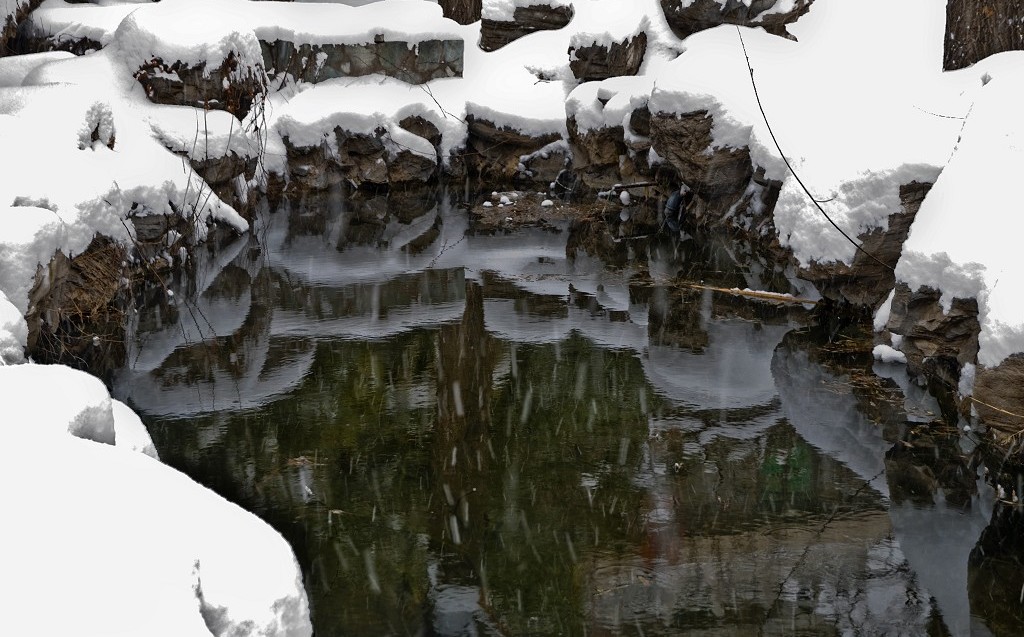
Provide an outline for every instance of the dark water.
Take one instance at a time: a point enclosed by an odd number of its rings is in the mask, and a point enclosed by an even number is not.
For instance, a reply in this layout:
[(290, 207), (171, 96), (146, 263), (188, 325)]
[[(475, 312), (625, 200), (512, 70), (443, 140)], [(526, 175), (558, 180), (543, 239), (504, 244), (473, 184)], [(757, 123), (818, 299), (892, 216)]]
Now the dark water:
[(821, 345), (802, 306), (778, 306), (680, 284), (680, 277), (708, 285), (788, 291), (780, 274), (724, 249), (650, 239), (615, 240), (615, 229), (531, 228), (507, 234), (474, 234), (465, 213), (446, 204), (397, 205), (382, 198), (353, 203), (337, 197), (264, 215), (261, 230), (205, 257), (194, 286), (178, 291), (176, 305), (155, 304), (139, 315), (137, 349), (116, 390), (144, 415), (163, 459), (270, 522), (290, 540), (303, 569), (318, 635), (1016, 634), (1021, 625), (1015, 599), (1023, 580), (997, 537), (986, 554), (978, 540), (993, 514), (989, 488), (978, 488), (970, 435), (942, 422), (938, 404), (906, 379), (901, 367), (870, 370), (870, 360)]

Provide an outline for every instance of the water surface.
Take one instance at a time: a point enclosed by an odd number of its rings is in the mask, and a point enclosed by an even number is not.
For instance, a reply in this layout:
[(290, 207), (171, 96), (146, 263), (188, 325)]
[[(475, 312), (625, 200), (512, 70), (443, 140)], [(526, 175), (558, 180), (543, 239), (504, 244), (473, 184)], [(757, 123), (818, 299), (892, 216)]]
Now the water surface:
[(970, 438), (941, 423), (938, 405), (895, 368), (876, 368), (891, 381), (872, 376), (864, 358), (826, 355), (803, 307), (751, 301), (710, 290), (710, 286), (790, 291), (781, 273), (716, 246), (651, 238), (622, 240), (613, 228), (569, 228), (566, 223), (495, 234), (475, 233), (465, 212), (432, 200), (411, 207), (381, 198), (353, 202), (339, 195), (263, 215), (260, 230), (204, 256), (194, 284), (179, 292), (177, 305), (154, 304), (140, 314), (131, 364), (119, 376), (116, 391), (144, 415), (163, 459), (267, 520), (289, 539), (302, 565), (318, 635), (497, 635), (986, 634), (1002, 613), (969, 596), (969, 559), (993, 506), (969, 465)]

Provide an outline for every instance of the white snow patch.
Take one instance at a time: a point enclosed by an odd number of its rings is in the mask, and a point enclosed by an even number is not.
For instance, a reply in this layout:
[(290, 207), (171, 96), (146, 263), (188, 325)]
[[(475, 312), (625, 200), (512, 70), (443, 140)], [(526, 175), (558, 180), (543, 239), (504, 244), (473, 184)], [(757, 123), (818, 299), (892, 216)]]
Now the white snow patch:
[(873, 320), (873, 328), (875, 332), (880, 332), (885, 329), (891, 314), (891, 308), (895, 293), (895, 287), (889, 294), (885, 301), (881, 304), (875, 313)]
[(880, 344), (874, 347), (872, 352), (875, 359), (884, 363), (895, 363), (906, 364), (907, 361), (906, 356), (903, 352), (899, 351), (888, 345)]
[[(160, 636), (240, 634), (283, 637), (311, 635), (308, 605), (296, 559), (284, 539), (264, 522), (149, 456), (152, 445), (137, 418), (126, 406), (111, 400), (100, 380), (64, 366), (24, 364), (0, 367), (0, 404), (4, 404), (5, 443), (0, 449), (0, 478), (7, 486), (4, 499), (28, 521), (8, 528), (0, 552), (5, 578), (0, 587), (5, 601), (19, 611), (4, 620), (10, 633), (33, 634), (45, 619), (46, 631), (61, 634), (142, 634)], [(39, 556), (45, 554), (49, 565), (62, 565), (58, 578), (52, 568), (40, 567)], [(46, 454), (47, 468), (40, 471), (38, 454)], [(46, 393), (59, 392), (60, 400), (46, 400)], [(126, 439), (114, 446), (115, 432)], [(59, 603), (62, 612), (53, 614), (53, 603)]]
[(159, 456), (152, 439), (140, 417), (129, 407), (120, 401), (112, 399), (111, 402), (113, 421), (115, 433), (115, 446), (124, 447), (132, 451), (144, 454), (159, 461)]
[(0, 290), (0, 365), (9, 365), (24, 362), (24, 351), (27, 341), (27, 325), (22, 314), (8, 299), (2, 290)]

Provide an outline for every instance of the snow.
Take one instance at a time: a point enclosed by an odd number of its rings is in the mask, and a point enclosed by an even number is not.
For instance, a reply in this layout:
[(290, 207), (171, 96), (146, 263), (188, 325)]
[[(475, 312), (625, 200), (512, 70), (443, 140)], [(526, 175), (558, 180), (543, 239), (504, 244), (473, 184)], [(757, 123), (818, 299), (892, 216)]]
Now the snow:
[(482, 18), (489, 20), (509, 22), (514, 20), (514, 10), (519, 7), (540, 6), (545, 6), (555, 8), (566, 6), (572, 7), (573, 3), (569, 0), (482, 0)]
[(0, 291), (0, 365), (8, 365), (22, 362), (24, 358), (24, 348), (26, 344), (28, 330), (22, 312), (9, 301), (4, 292)]
[(955, 152), (919, 211), (895, 274), (914, 291), (923, 285), (941, 291), (942, 308), (948, 312), (953, 298), (977, 298), (979, 306), (980, 335), (978, 363), (994, 368), (1012, 353), (1024, 351), (1024, 284), (1019, 263), (1017, 238), (1024, 229), (1024, 220), (1019, 213), (1019, 167), (1024, 161), (1024, 127), (1018, 115), (1024, 75), (1019, 69), (1024, 55), (1018, 52), (1002, 54), (985, 66), (990, 79), (978, 92)]
[(32, 54), (9, 56), (0, 58), (0, 87), (20, 86), (25, 77), (43, 63), (73, 58), (73, 54), (61, 51), (53, 51)]
[[(856, 3), (843, 0), (816, 2), (809, 13), (790, 29), (800, 41), (794, 42), (769, 35), (759, 29), (721, 27), (696, 34), (686, 41), (687, 51), (660, 74), (650, 101), (651, 112), (686, 113), (706, 109), (714, 118), (713, 147), (749, 148), (754, 164), (765, 168), (768, 177), (785, 181), (774, 215), (781, 242), (791, 248), (801, 263), (840, 261), (850, 264), (856, 249), (829, 225), (789, 173), (771, 139), (756, 102), (738, 33), (742, 34), (767, 116), (784, 152), (817, 199), (834, 199), (821, 205), (853, 237), (873, 228), (886, 228), (888, 215), (899, 211), (898, 187), (910, 181), (934, 181), (949, 155), (961, 122), (935, 116), (925, 111), (962, 113), (966, 108), (957, 90), (944, 91), (940, 68), (945, 10), (925, 0), (913, 0), (896, 4), (874, 0)], [(823, 90), (812, 78), (834, 78), (841, 90)], [(862, 47), (861, 34), (871, 33), (872, 47)], [(921, 42), (912, 53), (906, 50), (905, 41)]]
[[(298, 636), (311, 634), (306, 597), (295, 558), (285, 540), (265, 523), (158, 461), (141, 421), (125, 405), (111, 400), (100, 380), (67, 367), (26, 364), (0, 367), (0, 404), (4, 405), (5, 443), (0, 451), (0, 479), (5, 485), (4, 500), (28, 522), (6, 528), (0, 559), (5, 564), (0, 593), (15, 612), (5, 617), (5, 628), (14, 634), (45, 633), (95, 635), (253, 635)], [(59, 389), (61, 400), (39, 400), (38, 387)], [(45, 453), (47, 464), (41, 468), (37, 452)], [(114, 432), (125, 439), (114, 445)], [(60, 603), (60, 613), (53, 613), (53, 603)]]
[(572, 27), (575, 32), (570, 39), (570, 47), (575, 49), (597, 45), (604, 46), (625, 42), (650, 29), (651, 23), (650, 15), (663, 16), (661, 11), (647, 15), (638, 11), (635, 2), (606, 2), (600, 5), (600, 11), (592, 11), (593, 5), (583, 8), (574, 16)]
[(879, 344), (874, 347), (872, 352), (875, 359), (883, 363), (899, 363), (906, 364), (907, 360), (906, 355), (890, 346), (883, 344)]

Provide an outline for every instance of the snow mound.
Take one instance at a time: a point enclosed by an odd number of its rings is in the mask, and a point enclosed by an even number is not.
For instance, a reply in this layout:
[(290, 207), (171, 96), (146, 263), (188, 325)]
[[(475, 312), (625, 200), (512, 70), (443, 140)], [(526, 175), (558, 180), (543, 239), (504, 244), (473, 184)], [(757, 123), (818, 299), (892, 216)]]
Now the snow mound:
[(585, 82), (571, 92), (565, 102), (566, 117), (575, 117), (577, 128), (581, 133), (606, 127), (623, 126), (628, 129), (628, 119), (633, 110), (645, 106), (653, 89), (654, 81), (650, 76), (621, 77), (611, 78), (596, 82)]
[(152, 439), (145, 426), (137, 414), (129, 407), (120, 401), (111, 399), (112, 416), (115, 432), (115, 446), (126, 448), (131, 451), (137, 452), (159, 460), (159, 456)]
[(874, 347), (872, 352), (875, 359), (883, 363), (896, 363), (907, 364), (906, 354), (888, 345), (880, 344)]
[(247, 14), (259, 39), (268, 42), (281, 40), (293, 42), (297, 46), (304, 44), (359, 44), (372, 43), (381, 36), (386, 41), (404, 41), (412, 45), (429, 40), (456, 40), (462, 38), (462, 30), (457, 23), (444, 17), (438, 4), (421, 0), (383, 0), (366, 5), (355, 7), (342, 4), (321, 4), (315, 7), (302, 3), (254, 2), (242, 1), (240, 11)]
[[(5, 406), (5, 420), (9, 432), (16, 430), (16, 437), (50, 438), (68, 434), (95, 442), (113, 445), (115, 441), (115, 429), (110, 396), (100, 380), (86, 373), (62, 366), (26, 364), (0, 367), (0, 403)], [(60, 400), (38, 400), (40, 388), (50, 392), (59, 392)]]
[(0, 87), (20, 86), (27, 75), (39, 66), (45, 63), (73, 58), (73, 54), (62, 51), (52, 51), (39, 53), (9, 56), (0, 58)]
[(401, 128), (397, 123), (407, 117), (419, 117), (434, 125), (441, 132), (443, 155), (454, 146), (461, 143), (465, 135), (465, 126), (460, 119), (446, 116), (423, 89), (388, 77), (373, 75), (358, 78), (331, 80), (312, 86), (308, 85), (291, 99), (272, 102), (275, 112), (274, 129), (282, 138), (286, 137), (294, 147), (311, 147), (326, 142), (331, 149), (337, 151), (337, 141), (333, 131), (337, 128), (357, 134), (374, 135), (378, 130), (385, 132), (391, 154), (406, 150), (434, 160), (436, 153), (430, 142)]
[[(296, 560), (285, 540), (264, 522), (154, 459), (155, 450), (138, 417), (122, 404), (111, 400), (100, 380), (66, 367), (25, 364), (0, 367), (0, 403), (4, 404), (7, 441), (0, 450), (0, 472), (5, 500), (25, 517), (26, 522), (9, 528), (0, 551), (5, 573), (0, 593), (17, 613), (6, 618), (4, 626), (14, 634), (50, 633), (87, 635), (224, 636), (230, 635), (301, 636), (311, 635), (307, 601)], [(60, 391), (60, 401), (37, 399), (40, 386)], [(44, 452), (47, 464), (41, 469), (38, 452)], [(54, 600), (58, 600), (62, 612), (53, 613)], [(115, 429), (121, 441), (113, 446)]]
[(27, 326), (22, 314), (8, 299), (4, 293), (0, 290), (0, 365), (9, 365), (24, 362), (24, 350), (27, 340)]
[(637, 11), (634, 3), (614, 2), (603, 2), (600, 12), (583, 10), (577, 13), (572, 22), (573, 34), (570, 41), (571, 48), (580, 48), (597, 45), (604, 46), (623, 42), (647, 31), (651, 25), (651, 18)]
[(231, 77), (246, 75), (263, 66), (263, 57), (259, 42), (248, 19), (238, 19), (253, 11), (251, 4), (225, 0), (215, 3), (204, 0), (167, 0), (133, 10), (121, 21), (113, 37), (113, 43), (130, 72), (134, 72), (157, 57), (167, 64), (181, 62), (194, 68), (203, 65), (206, 76), (226, 62), (230, 56), (236, 63)]

